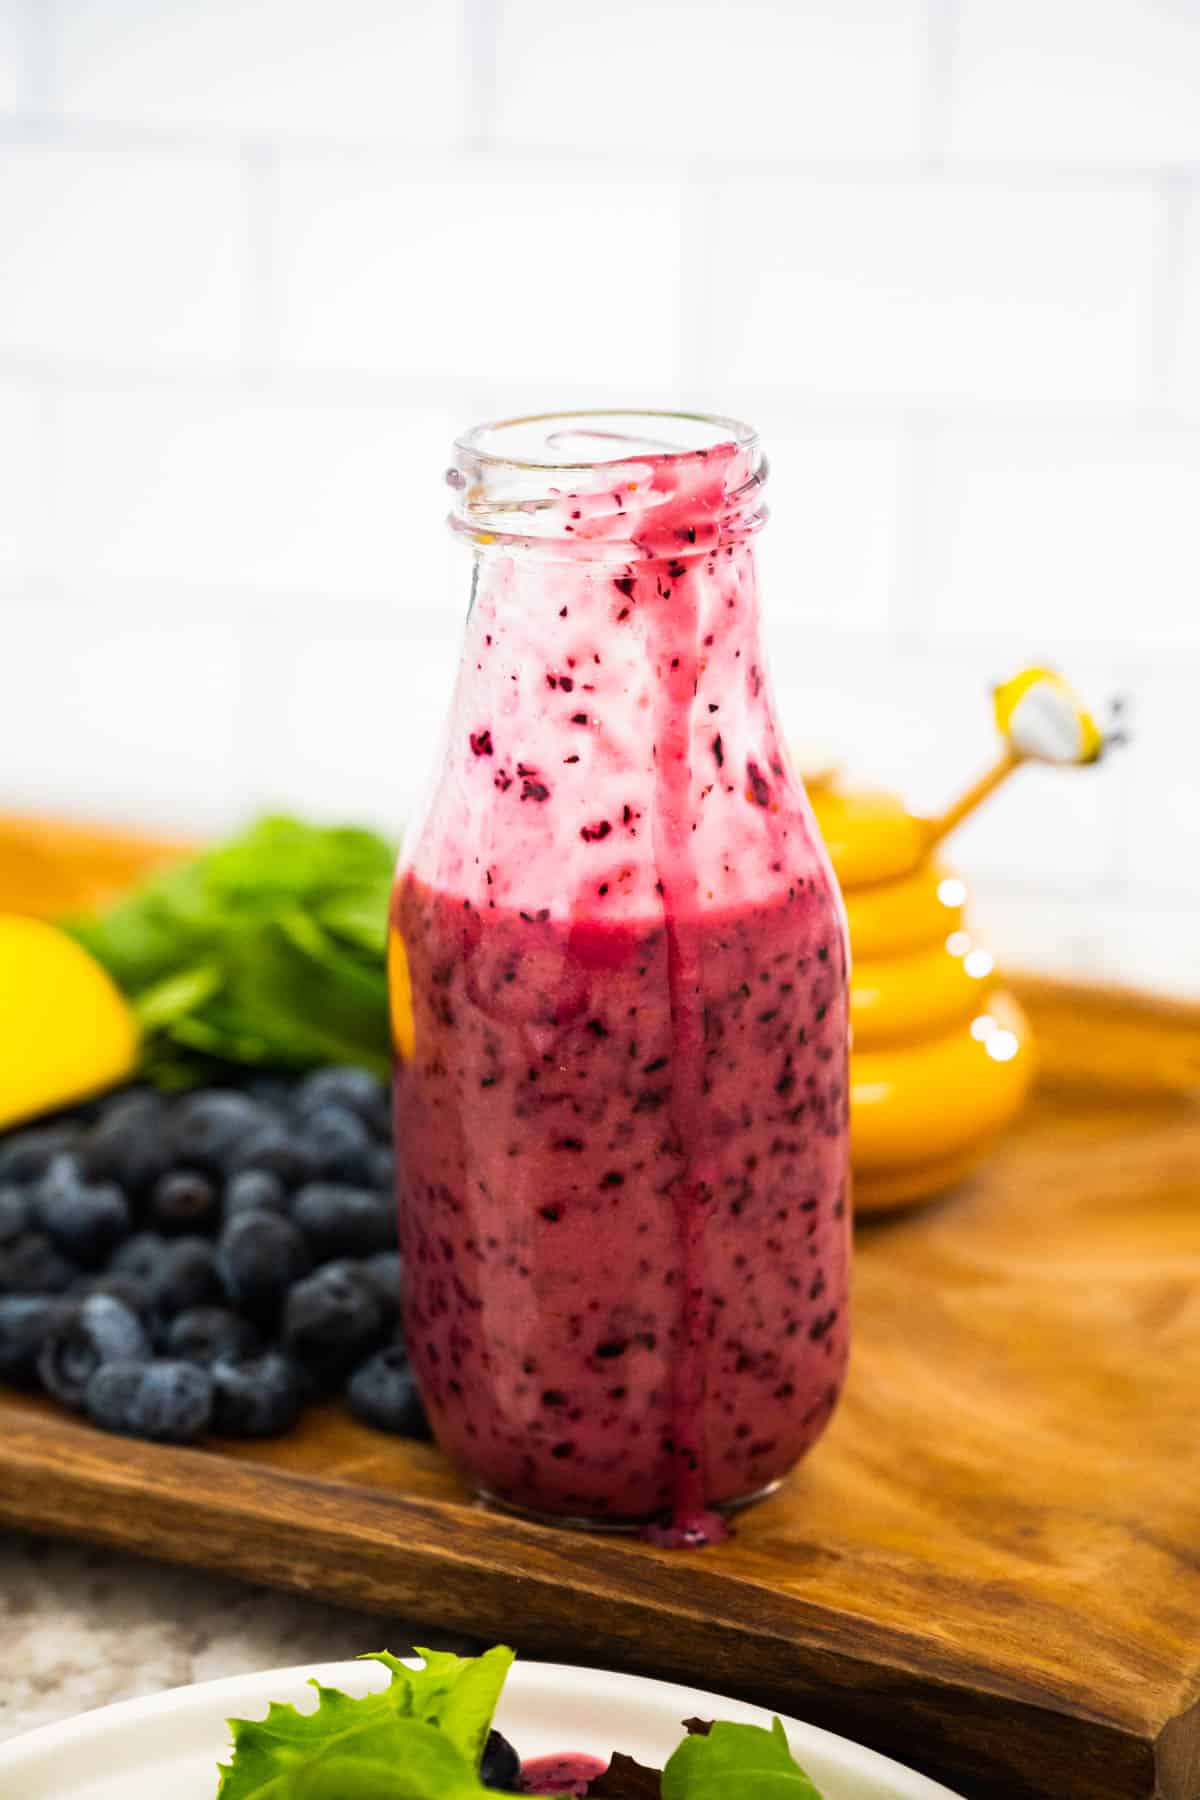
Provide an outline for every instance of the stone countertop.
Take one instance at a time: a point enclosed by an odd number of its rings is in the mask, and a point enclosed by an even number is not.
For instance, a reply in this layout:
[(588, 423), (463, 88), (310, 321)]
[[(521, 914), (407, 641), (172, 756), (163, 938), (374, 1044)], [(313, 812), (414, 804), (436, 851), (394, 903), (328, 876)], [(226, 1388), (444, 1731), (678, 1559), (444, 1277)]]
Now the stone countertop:
[(112, 1551), (5, 1532), (0, 1540), (0, 1740), (110, 1703), (182, 1685), (261, 1669), (346, 1659), (375, 1648), (407, 1653), (415, 1638), (435, 1648), (470, 1650), (476, 1646), (416, 1622), (365, 1614), (296, 1595), (275, 1593), (228, 1578), (148, 1562)]

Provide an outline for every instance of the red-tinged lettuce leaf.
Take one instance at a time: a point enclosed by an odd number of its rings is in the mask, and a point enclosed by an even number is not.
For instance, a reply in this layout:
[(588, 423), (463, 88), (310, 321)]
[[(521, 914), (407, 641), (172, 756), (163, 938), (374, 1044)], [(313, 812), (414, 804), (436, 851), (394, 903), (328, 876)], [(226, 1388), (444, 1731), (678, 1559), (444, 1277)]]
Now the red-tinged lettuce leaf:
[(588, 1800), (662, 1800), (662, 1771), (644, 1766), (624, 1754), (615, 1753), (606, 1772), (594, 1780), (588, 1787)]

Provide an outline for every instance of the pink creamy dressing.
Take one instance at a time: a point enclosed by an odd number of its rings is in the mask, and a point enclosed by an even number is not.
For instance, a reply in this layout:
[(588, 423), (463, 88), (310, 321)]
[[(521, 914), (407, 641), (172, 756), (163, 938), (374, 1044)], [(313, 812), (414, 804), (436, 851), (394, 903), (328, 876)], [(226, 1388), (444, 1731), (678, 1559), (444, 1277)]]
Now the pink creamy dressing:
[(604, 1772), (609, 1765), (604, 1761), (585, 1754), (565, 1754), (527, 1760), (522, 1767), (523, 1790), (529, 1794), (586, 1795), (589, 1783)]
[(437, 1438), (488, 1495), (537, 1513), (616, 1523), (645, 1522), (655, 1542), (696, 1546), (725, 1534), (712, 1505), (747, 1497), (783, 1475), (825, 1427), (841, 1387), (847, 1352), (846, 984), (843, 915), (806, 801), (781, 744), (760, 651), (750, 512), (755, 487), (746, 453), (733, 446), (622, 465), (610, 491), (562, 495), (553, 555), (499, 547), (481, 556), (442, 779), (397, 883), (393, 920), (408, 956), (415, 1050), (398, 1064), (395, 1097), (408, 1339)]

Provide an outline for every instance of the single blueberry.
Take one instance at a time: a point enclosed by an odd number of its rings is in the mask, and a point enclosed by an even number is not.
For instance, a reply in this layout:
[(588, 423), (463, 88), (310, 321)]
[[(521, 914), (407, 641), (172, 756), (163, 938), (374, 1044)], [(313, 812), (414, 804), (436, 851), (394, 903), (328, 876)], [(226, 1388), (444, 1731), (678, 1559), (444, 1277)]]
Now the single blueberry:
[(483, 1786), (494, 1791), (517, 1793), (521, 1792), (521, 1760), (512, 1744), (495, 1729), (491, 1729), (486, 1740), (479, 1769), (479, 1780)]
[(227, 1185), (224, 1198), (224, 1214), (227, 1220), (243, 1212), (260, 1210), (283, 1214), (287, 1209), (287, 1193), (279, 1176), (267, 1170), (248, 1169), (234, 1176)]
[(254, 1326), (231, 1309), (219, 1305), (193, 1308), (181, 1313), (172, 1321), (165, 1334), (164, 1349), (172, 1358), (194, 1362), (202, 1366), (210, 1366), (219, 1360), (250, 1355), (259, 1348), (259, 1335)]
[(63, 1293), (81, 1273), (78, 1264), (66, 1257), (45, 1233), (30, 1230), (0, 1248), (0, 1293), (35, 1294)]
[(286, 1347), (299, 1357), (323, 1386), (334, 1382), (380, 1342), (387, 1326), (384, 1308), (369, 1280), (355, 1267), (344, 1264), (320, 1269), (293, 1287), (285, 1303), (281, 1336)]
[(365, 1256), (395, 1246), (397, 1227), (395, 1208), (369, 1190), (329, 1183), (312, 1183), (300, 1189), (292, 1201), (292, 1218), (303, 1232), (318, 1263), (337, 1257)]
[(369, 1185), (378, 1192), (390, 1200), (394, 1197), (396, 1180), (395, 1159), (393, 1149), (388, 1145), (374, 1145), (370, 1153), (368, 1172)]
[(83, 1406), (89, 1380), (97, 1367), (108, 1361), (146, 1361), (150, 1354), (150, 1342), (137, 1315), (110, 1295), (97, 1294), (64, 1305), (42, 1344), (38, 1359), (38, 1371), (45, 1389), (66, 1406), (78, 1409)]
[(128, 1200), (116, 1184), (90, 1184), (84, 1181), (79, 1161), (70, 1153), (65, 1151), (54, 1158), (32, 1194), (35, 1222), (48, 1233), (61, 1251), (87, 1266), (96, 1267), (105, 1262), (115, 1247), (128, 1237), (132, 1227), (132, 1216)]
[(376, 1138), (390, 1136), (391, 1114), (386, 1086), (372, 1071), (355, 1066), (329, 1066), (312, 1072), (300, 1084), (295, 1097), (296, 1114), (303, 1117), (331, 1104), (356, 1113)]
[(360, 1183), (369, 1180), (371, 1143), (367, 1127), (357, 1115), (344, 1107), (329, 1103), (314, 1109), (303, 1117), (302, 1136), (318, 1176), (337, 1181)]
[(27, 1190), (12, 1184), (0, 1184), (0, 1246), (10, 1243), (28, 1229), (31, 1221), (31, 1204)]
[(53, 1296), (39, 1295), (9, 1295), (0, 1298), (0, 1380), (23, 1386), (36, 1383), (38, 1357), (46, 1338), (70, 1303)]
[(219, 1302), (222, 1290), (213, 1243), (201, 1237), (181, 1237), (166, 1244), (150, 1284), (155, 1311), (162, 1320), (169, 1320), (188, 1309)]
[(213, 1173), (226, 1174), (236, 1166), (236, 1158), (246, 1143), (271, 1125), (271, 1114), (254, 1099), (235, 1090), (211, 1089), (190, 1094), (177, 1103), (171, 1125), (171, 1139), (175, 1161), (178, 1165), (200, 1168)]
[(166, 1240), (157, 1233), (142, 1231), (134, 1234), (121, 1245), (109, 1260), (109, 1272), (129, 1276), (142, 1285), (153, 1289), (167, 1246)]
[(220, 1213), (217, 1191), (209, 1177), (199, 1171), (176, 1169), (162, 1176), (154, 1186), (147, 1209), (147, 1222), (167, 1236), (191, 1232), (215, 1231)]
[(351, 1410), (357, 1418), (378, 1429), (406, 1437), (428, 1439), (430, 1431), (403, 1344), (394, 1344), (379, 1350), (354, 1371), (347, 1386), (346, 1397)]
[(237, 1214), (226, 1223), (218, 1242), (218, 1264), (225, 1293), (234, 1303), (258, 1315), (274, 1313), (290, 1287), (310, 1270), (313, 1262), (306, 1242), (298, 1227), (289, 1219), (266, 1211), (254, 1210)]
[(296, 1085), (281, 1075), (261, 1074), (252, 1077), (247, 1081), (245, 1091), (261, 1106), (269, 1112), (282, 1116), (287, 1113), (291, 1105)]
[(245, 1438), (261, 1438), (282, 1435), (293, 1425), (302, 1409), (305, 1385), (301, 1371), (291, 1357), (277, 1349), (269, 1349), (260, 1354), (218, 1360), (211, 1368), (213, 1387), (213, 1429), (217, 1434)]
[(31, 1128), (11, 1134), (0, 1140), (0, 1181), (27, 1184), (39, 1180), (55, 1156), (72, 1148), (78, 1140), (78, 1131), (69, 1124)]
[(90, 1376), (85, 1397), (85, 1409), (92, 1423), (107, 1431), (127, 1434), (131, 1429), (129, 1422), (134, 1402), (138, 1394), (148, 1365), (145, 1361), (115, 1361), (99, 1365)]
[(120, 1092), (105, 1103), (99, 1117), (82, 1140), (78, 1151), (88, 1180), (116, 1181), (132, 1196), (147, 1190), (170, 1166), (170, 1148), (167, 1137), (167, 1106), (161, 1096), (145, 1088)]
[(104, 1428), (156, 1442), (183, 1444), (192, 1443), (208, 1429), (212, 1416), (213, 1394), (210, 1372), (187, 1361), (160, 1360), (141, 1365), (118, 1361), (97, 1369), (89, 1385), (85, 1399), (90, 1418)]
[(398, 1251), (391, 1250), (377, 1253), (364, 1259), (361, 1267), (393, 1314), (398, 1314), (401, 1303), (404, 1272), (403, 1259)]
[(147, 1323), (151, 1321), (154, 1313), (154, 1298), (149, 1285), (130, 1274), (110, 1269), (96, 1273), (90, 1273), (76, 1280), (70, 1290), (73, 1298), (84, 1298), (91, 1294), (106, 1294), (120, 1301)]
[(230, 1155), (227, 1166), (228, 1172), (233, 1175), (246, 1170), (265, 1170), (276, 1174), (288, 1188), (295, 1187), (312, 1178), (315, 1169), (312, 1158), (298, 1131), (281, 1125), (267, 1124), (241, 1140)]

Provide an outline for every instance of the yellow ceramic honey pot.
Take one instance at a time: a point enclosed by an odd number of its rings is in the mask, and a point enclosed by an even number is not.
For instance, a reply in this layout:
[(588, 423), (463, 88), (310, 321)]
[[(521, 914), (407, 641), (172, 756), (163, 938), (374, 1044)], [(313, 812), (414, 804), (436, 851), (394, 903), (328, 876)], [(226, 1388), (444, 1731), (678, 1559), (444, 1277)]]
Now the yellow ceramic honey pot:
[(948, 1188), (978, 1164), (997, 1133), (1017, 1115), (1029, 1090), (1034, 1060), (1030, 1026), (1015, 997), (1003, 987), (990, 952), (976, 940), (964, 919), (967, 887), (936, 853), (943, 839), (1020, 765), (1032, 761), (1065, 764), (1093, 763), (1120, 734), (1103, 731), (1064, 680), (1052, 671), (1031, 667), (993, 690), (993, 706), (1004, 749), (998, 761), (939, 818), (918, 817), (891, 793), (847, 787), (830, 771), (805, 775), (810, 797), (844, 893), (851, 946), (851, 1146), (858, 1212), (878, 1212), (932, 1196)]

